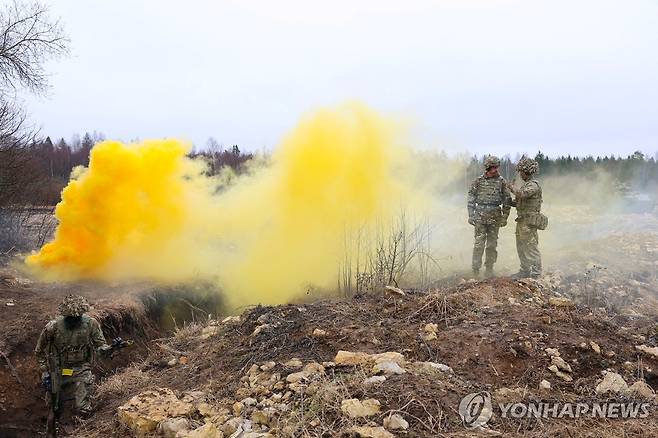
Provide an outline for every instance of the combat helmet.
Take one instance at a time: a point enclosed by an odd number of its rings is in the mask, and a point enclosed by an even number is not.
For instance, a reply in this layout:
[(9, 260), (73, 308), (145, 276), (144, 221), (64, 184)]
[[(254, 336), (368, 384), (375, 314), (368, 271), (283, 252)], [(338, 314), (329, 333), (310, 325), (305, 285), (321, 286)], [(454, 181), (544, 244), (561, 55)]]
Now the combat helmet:
[(523, 156), (516, 165), (516, 171), (525, 173), (528, 175), (532, 175), (536, 173), (539, 169), (539, 164), (534, 160)]
[(59, 305), (59, 310), (62, 316), (68, 316), (75, 316), (73, 317), (81, 316), (88, 311), (90, 307), (88, 301), (84, 297), (77, 295), (70, 294), (65, 297), (63, 301)]
[(489, 155), (485, 157), (484, 162), (484, 168), (487, 170), (492, 167), (496, 166), (499, 167), (500, 165), (500, 160), (497, 156)]

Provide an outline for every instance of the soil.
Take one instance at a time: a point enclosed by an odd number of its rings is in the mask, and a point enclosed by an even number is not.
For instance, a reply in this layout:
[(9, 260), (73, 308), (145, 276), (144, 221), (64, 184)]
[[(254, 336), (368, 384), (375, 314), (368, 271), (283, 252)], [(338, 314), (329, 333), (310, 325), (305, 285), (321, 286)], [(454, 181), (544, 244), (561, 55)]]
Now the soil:
[[(47, 413), (44, 393), (40, 383), (40, 374), (34, 355), (34, 350), (39, 334), (48, 321), (57, 316), (57, 306), (67, 294), (74, 293), (86, 296), (93, 307), (89, 314), (100, 322), (108, 344), (116, 336), (135, 341), (133, 345), (108, 359), (94, 361), (93, 366), (95, 376), (100, 380), (131, 363), (142, 360), (147, 354), (150, 347), (149, 340), (167, 335), (176, 324), (202, 317), (207, 318), (204, 307), (211, 313), (221, 305), (190, 293), (187, 289), (165, 288), (146, 283), (118, 284), (114, 285), (79, 282), (74, 284), (33, 282), (22, 276), (20, 272), (7, 263), (0, 265), (0, 404), (0, 437), (29, 437), (40, 436), (44, 430)], [(185, 303), (171, 303), (176, 298), (185, 296)], [(170, 305), (166, 316), (160, 309), (166, 305)]]

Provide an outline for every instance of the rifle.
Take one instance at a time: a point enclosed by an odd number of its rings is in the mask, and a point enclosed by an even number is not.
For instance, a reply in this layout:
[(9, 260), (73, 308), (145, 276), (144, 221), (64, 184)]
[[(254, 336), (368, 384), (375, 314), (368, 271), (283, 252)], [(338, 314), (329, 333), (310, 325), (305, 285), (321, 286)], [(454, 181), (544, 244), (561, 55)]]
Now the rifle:
[(59, 415), (60, 394), (61, 384), (60, 367), (58, 361), (58, 355), (52, 353), (52, 343), (48, 356), (48, 376), (44, 379), (42, 383), (49, 396), (48, 404), (47, 431), (46, 438), (55, 438), (57, 435), (57, 422)]
[(108, 350), (104, 353), (111, 358), (122, 349), (133, 345), (135, 343), (131, 340), (123, 340), (121, 337), (114, 338)]

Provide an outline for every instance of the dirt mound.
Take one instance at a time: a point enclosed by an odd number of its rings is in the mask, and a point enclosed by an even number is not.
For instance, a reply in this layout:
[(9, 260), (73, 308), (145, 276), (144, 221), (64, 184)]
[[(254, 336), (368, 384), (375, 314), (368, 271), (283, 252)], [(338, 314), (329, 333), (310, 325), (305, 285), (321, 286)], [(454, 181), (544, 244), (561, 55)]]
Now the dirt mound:
[[(131, 435), (137, 430), (131, 422), (117, 420), (118, 408), (145, 391), (171, 391), (177, 399), (192, 406), (185, 418), (161, 419), (147, 432), (176, 437), (169, 427), (198, 432), (179, 432), (179, 436), (304, 436), (335, 436), (341, 433), (364, 436), (388, 436), (403, 431), (405, 436), (470, 436), (475, 432), (465, 429), (457, 411), (461, 398), (470, 393), (488, 391), (496, 401), (528, 401), (639, 400), (638, 392), (626, 387), (644, 379), (648, 384), (643, 397), (658, 387), (658, 358), (650, 353), (656, 344), (656, 316), (620, 315), (604, 307), (589, 307), (569, 298), (549, 276), (538, 281), (503, 278), (467, 283), (422, 294), (377, 293), (358, 296), (349, 301), (327, 300), (309, 304), (251, 308), (240, 316), (188, 325), (169, 339), (154, 341), (149, 358), (100, 383), (96, 397), (97, 412), (78, 430), (78, 436)], [(525, 436), (645, 436), (650, 431), (658, 431), (653, 400), (650, 417), (641, 420), (569, 419), (512, 419), (495, 416), (488, 422), (488, 433)], [(616, 372), (627, 386), (605, 393), (595, 390), (606, 372)], [(148, 418), (148, 405), (130, 407)], [(641, 296), (645, 305), (653, 298)]]

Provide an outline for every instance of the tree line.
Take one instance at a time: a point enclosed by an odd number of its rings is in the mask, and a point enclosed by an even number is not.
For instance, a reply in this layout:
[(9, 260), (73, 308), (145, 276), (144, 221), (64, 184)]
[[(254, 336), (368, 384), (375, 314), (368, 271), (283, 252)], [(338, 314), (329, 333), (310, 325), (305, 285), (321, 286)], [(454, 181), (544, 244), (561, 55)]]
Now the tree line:
[[(634, 190), (643, 191), (652, 190), (658, 186), (658, 151), (654, 157), (648, 157), (642, 152), (638, 151), (624, 157), (612, 155), (608, 156), (595, 156), (590, 155), (583, 157), (568, 155), (564, 156), (550, 157), (540, 151), (532, 158), (538, 162), (540, 170), (538, 176), (540, 178), (552, 176), (580, 174), (584, 177), (595, 177), (597, 173), (604, 172), (617, 184)], [(482, 173), (482, 169), (485, 156), (473, 156), (468, 164), (466, 179), (470, 181)], [(509, 180), (515, 176), (514, 166), (520, 157), (513, 158), (506, 156), (501, 159), (500, 173)]]

